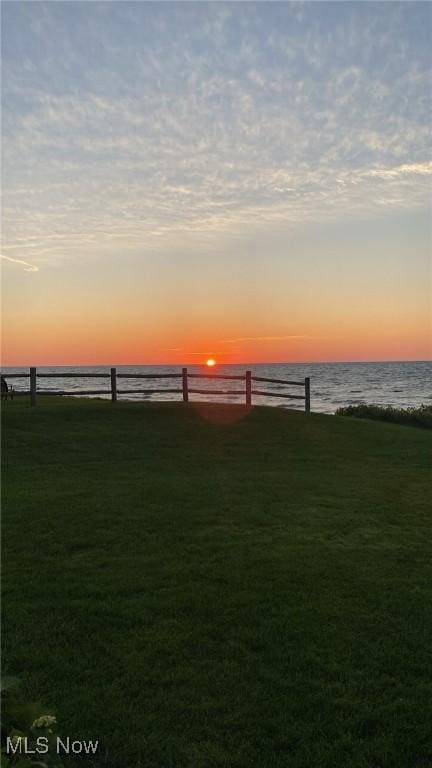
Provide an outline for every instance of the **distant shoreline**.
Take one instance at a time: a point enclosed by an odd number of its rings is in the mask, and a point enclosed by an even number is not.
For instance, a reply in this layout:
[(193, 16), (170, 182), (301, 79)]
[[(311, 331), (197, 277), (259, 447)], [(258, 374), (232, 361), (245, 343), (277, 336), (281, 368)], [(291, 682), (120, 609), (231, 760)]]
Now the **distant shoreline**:
[[(328, 361), (324, 360), (296, 361), (246, 362), (231, 363), (219, 362), (217, 367), (227, 367), (251, 366), (308, 365), (339, 365), (348, 364), (352, 365), (387, 364), (432, 363), (432, 359), (421, 359), (397, 360), (393, 359), (387, 360), (342, 360)], [(34, 363), (12, 364), (6, 363), (2, 365), (2, 368), (28, 368), (32, 365), (42, 368), (78, 368), (105, 367), (109, 368), (113, 366), (120, 367), (179, 367), (183, 365), (194, 366), (200, 366), (205, 363), (186, 363), (178, 362), (154, 363), (149, 362), (125, 363), (108, 362), (100, 363), (64, 363), (60, 364), (56, 363)]]

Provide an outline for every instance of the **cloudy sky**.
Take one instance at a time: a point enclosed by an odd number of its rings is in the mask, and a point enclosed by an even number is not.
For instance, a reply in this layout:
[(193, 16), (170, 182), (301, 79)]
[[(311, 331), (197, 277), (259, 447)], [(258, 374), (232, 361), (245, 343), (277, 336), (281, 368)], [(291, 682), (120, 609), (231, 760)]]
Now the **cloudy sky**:
[(431, 3), (357, 2), (20, 2), (2, 3), (3, 69), (3, 240), (2, 244), (4, 353), (5, 364), (194, 362), (210, 353), (225, 362), (316, 360), (430, 359), (431, 353), (431, 234), (430, 229)]

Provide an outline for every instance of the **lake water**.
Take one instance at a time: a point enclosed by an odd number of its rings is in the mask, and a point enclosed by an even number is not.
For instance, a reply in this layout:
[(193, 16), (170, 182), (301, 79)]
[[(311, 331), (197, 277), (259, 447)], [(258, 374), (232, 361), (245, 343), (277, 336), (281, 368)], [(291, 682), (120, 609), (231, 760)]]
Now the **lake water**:
[[(201, 373), (233, 375), (244, 374), (246, 369), (251, 370), (253, 375), (287, 380), (301, 380), (308, 375), (311, 380), (311, 411), (333, 413), (338, 407), (363, 403), (406, 407), (432, 403), (432, 361), (414, 362), (326, 363), (310, 363), (219, 365), (212, 369), (200, 366), (188, 366), (189, 373)], [(99, 394), (98, 397), (109, 397), (110, 378), (86, 378), (38, 378), (38, 390), (49, 391), (66, 390), (78, 395), (84, 390), (107, 390), (107, 395)], [(224, 395), (190, 394), (190, 400), (244, 402), (244, 396), (231, 395), (229, 391), (235, 389), (244, 390), (244, 382), (237, 381), (189, 379), (189, 387), (203, 390), (214, 389), (224, 390)], [(168, 379), (154, 380), (121, 378), (116, 382), (119, 390), (158, 388), (164, 389), (181, 388), (181, 379)], [(117, 373), (179, 373), (182, 369), (178, 366), (117, 366)], [(38, 373), (109, 373), (109, 367), (103, 366), (83, 367), (38, 367)], [(303, 409), (305, 404), (300, 400), (290, 400), (254, 395), (252, 403)], [(156, 394), (119, 394), (119, 400), (181, 400), (182, 395), (164, 392)], [(303, 395), (305, 391), (299, 387), (253, 382), (254, 389)], [(15, 390), (28, 390), (28, 379), (9, 379), (9, 384), (14, 386)], [(11, 373), (28, 372), (28, 368), (4, 368), (3, 372), (6, 377)]]

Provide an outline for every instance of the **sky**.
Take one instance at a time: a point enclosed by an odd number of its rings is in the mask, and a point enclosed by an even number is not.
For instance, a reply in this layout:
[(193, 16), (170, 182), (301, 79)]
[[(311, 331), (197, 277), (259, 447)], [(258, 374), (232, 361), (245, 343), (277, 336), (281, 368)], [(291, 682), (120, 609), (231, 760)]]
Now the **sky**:
[(430, 157), (432, 4), (420, 2), (77, 2), (15, 2), (2, 2), (2, 356), (4, 365), (200, 363), (210, 356), (222, 363), (346, 360), (426, 360), (432, 357), (431, 196), (432, 163)]

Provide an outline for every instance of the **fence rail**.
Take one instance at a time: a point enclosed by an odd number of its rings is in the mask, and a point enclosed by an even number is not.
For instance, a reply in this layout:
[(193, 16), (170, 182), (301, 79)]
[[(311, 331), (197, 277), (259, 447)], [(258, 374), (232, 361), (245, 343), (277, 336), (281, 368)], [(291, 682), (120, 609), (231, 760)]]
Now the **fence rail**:
[[(119, 395), (136, 394), (181, 394), (184, 402), (188, 402), (190, 394), (221, 395), (244, 395), (246, 405), (252, 405), (252, 395), (298, 400), (303, 400), (305, 404), (305, 412), (310, 412), (311, 401), (310, 394), (310, 378), (306, 377), (300, 381), (295, 381), (254, 376), (251, 371), (247, 371), (242, 375), (230, 375), (189, 373), (187, 367), (178, 373), (145, 374), (141, 373), (117, 373), (117, 368), (112, 368), (106, 373), (94, 372), (76, 373), (54, 373), (38, 372), (36, 367), (31, 367), (28, 373), (7, 373), (3, 374), (6, 379), (21, 378), (26, 378), (30, 380), (29, 390), (22, 390), (14, 391), (13, 395), (30, 395), (31, 406), (35, 406), (39, 395), (109, 395), (113, 403), (117, 401)], [(36, 381), (41, 378), (102, 378), (110, 380), (110, 389), (78, 390), (51, 390), (38, 388)], [(181, 379), (181, 388), (117, 389), (117, 379)], [(229, 390), (217, 389), (211, 390), (189, 387), (189, 379), (228, 380), (245, 381), (245, 390)], [(252, 382), (263, 382), (304, 388), (304, 394), (297, 395), (290, 392), (268, 391), (252, 388)]]

